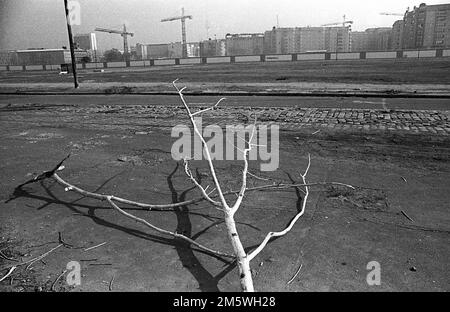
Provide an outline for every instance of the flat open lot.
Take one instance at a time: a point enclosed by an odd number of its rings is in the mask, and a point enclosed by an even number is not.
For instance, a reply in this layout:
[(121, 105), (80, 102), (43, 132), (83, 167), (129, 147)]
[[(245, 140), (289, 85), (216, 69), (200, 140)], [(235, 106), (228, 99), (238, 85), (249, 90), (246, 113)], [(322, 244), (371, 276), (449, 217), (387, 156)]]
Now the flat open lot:
[[(170, 151), (175, 138), (170, 137), (170, 126), (186, 122), (181, 111), (171, 112), (171, 104), (157, 111), (151, 104), (135, 103), (128, 115), (127, 106), (110, 105), (85, 99), (69, 105), (50, 105), (48, 98), (22, 98), (12, 98), (10, 108), (4, 101), (0, 113), (0, 173), (0, 204), (1, 250), (7, 258), (26, 260), (42, 254), (58, 244), (58, 233), (75, 248), (61, 247), (27, 270), (23, 267), (0, 284), (2, 290), (18, 291), (49, 290), (71, 290), (63, 278), (54, 283), (69, 261), (75, 260), (81, 263), (82, 283), (72, 291), (108, 291), (114, 277), (113, 291), (238, 291), (239, 287), (236, 267), (225, 260), (192, 249), (181, 242), (158, 234), (115, 213), (105, 203), (81, 197), (69, 192), (50, 180), (15, 189), (17, 185), (50, 168), (70, 152), (72, 156), (65, 163), (66, 169), (60, 173), (67, 180), (86, 189), (151, 203), (171, 203), (198, 196), (179, 164), (171, 158)], [(341, 129), (311, 126), (306, 123), (302, 129), (280, 132), (280, 169), (274, 172), (260, 173), (256, 164), (250, 164), (254, 173), (284, 181), (297, 180), (296, 172), (305, 168), (308, 152), (313, 159), (308, 182), (335, 181), (354, 185), (356, 190), (326, 186), (313, 188), (305, 214), (287, 236), (273, 241), (252, 263), (255, 285), (258, 291), (431, 291), (449, 291), (450, 219), (448, 186), (450, 182), (450, 139), (445, 133), (417, 133), (410, 131), (373, 131), (369, 129)], [(260, 242), (268, 231), (282, 229), (297, 212), (302, 195), (293, 189), (249, 193), (237, 215), (238, 230), (247, 249)], [(204, 202), (171, 211), (140, 211), (126, 206), (122, 207), (162, 227), (181, 232), (214, 249), (231, 251), (219, 212)], [(237, 188), (242, 161), (217, 162), (218, 176), (227, 188)], [(367, 286), (367, 263), (376, 260), (381, 264), (381, 286)], [(193, 162), (203, 176), (205, 185), (210, 183), (205, 163)], [(1, 277), (15, 261), (0, 258)], [(301, 264), (303, 269), (291, 284), (287, 283)], [(432, 122), (445, 122), (445, 110)], [(108, 244), (88, 251), (82, 249), (104, 242)], [(221, 118), (232, 118), (222, 111), (216, 111)], [(260, 185), (261, 180), (251, 179), (250, 185)], [(284, 111), (289, 112), (293, 105), (286, 105)]]
[[(141, 68), (105, 69), (104, 73), (97, 73), (92, 70), (79, 70), (81, 83), (102, 83), (107, 82), (140, 83), (170, 82), (179, 77), (183, 82), (232, 83), (292, 83), (299, 82), (346, 83), (397, 84), (450, 84), (450, 58), (431, 58), (429, 59), (403, 59), (381, 60), (340, 60), (296, 62), (252, 63), (163, 66)], [(18, 83), (33, 82), (40, 83), (45, 82), (52, 83), (71, 82), (71, 76), (61, 76), (56, 72), (0, 72), (1, 83)]]

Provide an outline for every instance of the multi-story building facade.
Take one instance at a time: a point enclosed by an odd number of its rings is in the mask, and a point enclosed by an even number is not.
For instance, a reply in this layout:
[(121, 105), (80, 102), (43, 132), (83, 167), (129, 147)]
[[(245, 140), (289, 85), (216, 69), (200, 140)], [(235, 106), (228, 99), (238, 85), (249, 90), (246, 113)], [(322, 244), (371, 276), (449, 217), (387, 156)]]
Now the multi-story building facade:
[(89, 33), (87, 34), (74, 34), (73, 39), (74, 43), (78, 49), (87, 50), (97, 50), (97, 42), (95, 33)]
[(366, 29), (366, 33), (368, 34), (367, 51), (387, 51), (391, 50), (391, 40), (392, 28), (387, 27), (383, 27), (381, 28), (372, 28)]
[(369, 34), (365, 31), (356, 31), (351, 33), (351, 51), (356, 52), (367, 51), (368, 49), (369, 38)]
[(271, 53), (278, 54), (298, 53), (312, 51), (322, 51), (324, 50), (333, 52), (337, 50), (339, 52), (349, 52), (351, 43), (350, 40), (350, 29), (347, 27), (306, 27), (284, 28), (274, 28), (270, 31), (265, 31), (264, 51), (267, 55)]
[(226, 51), (226, 55), (255, 55), (262, 54), (264, 50), (264, 34), (258, 33), (252, 34), (227, 34), (225, 38)]
[(398, 20), (393, 24), (391, 32), (391, 50), (401, 50), (403, 46), (402, 47), (403, 41), (403, 37), (404, 21), (402, 20)]
[(339, 27), (325, 27), (325, 50), (332, 52), (347, 52), (351, 51), (351, 34), (350, 27)]
[(214, 56), (225, 56), (226, 54), (226, 41), (224, 40), (218, 39), (212, 40), (211, 39), (200, 42), (199, 46), (200, 50), (199, 55), (203, 57)]
[(403, 21), (403, 27), (402, 46), (404, 49), (427, 48), (442, 47), (446, 47), (450, 46), (450, 4), (432, 5), (427, 5), (423, 3), (418, 7), (414, 7), (412, 11), (406, 12)]
[(297, 29), (296, 33), (294, 35), (294, 41), (295, 51), (291, 51), (294, 53), (299, 52), (321, 51), (326, 50), (325, 39), (326, 29), (322, 27), (302, 27)]

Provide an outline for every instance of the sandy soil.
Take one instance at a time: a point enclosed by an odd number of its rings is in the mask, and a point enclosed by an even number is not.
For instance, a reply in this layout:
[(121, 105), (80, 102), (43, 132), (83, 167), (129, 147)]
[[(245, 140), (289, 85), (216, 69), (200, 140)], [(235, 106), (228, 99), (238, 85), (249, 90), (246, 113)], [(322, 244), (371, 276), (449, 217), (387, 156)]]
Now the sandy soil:
[[(52, 286), (55, 291), (109, 291), (113, 279), (112, 291), (238, 291), (237, 269), (225, 260), (191, 249), (183, 243), (160, 235), (115, 213), (106, 204), (67, 192), (51, 180), (26, 186), (14, 193), (14, 188), (34, 175), (52, 167), (70, 151), (72, 155), (61, 175), (69, 181), (86, 189), (152, 203), (166, 203), (175, 202), (198, 195), (169, 153), (173, 140), (166, 129), (157, 128), (141, 133), (126, 128), (98, 130), (68, 127), (61, 123), (54, 127), (30, 126), (25, 120), (7, 126), (0, 125), (1, 191), (0, 215), (1, 249), (5, 257), (25, 260), (44, 253), (58, 244), (58, 231), (74, 248), (60, 248), (32, 266), (31, 270), (21, 269), (0, 284), (2, 291), (48, 291), (70, 260), (81, 262), (82, 284), (76, 287), (67, 287), (64, 277)], [(267, 176), (289, 181), (289, 175), (297, 180), (296, 172), (305, 168), (308, 152), (313, 157), (309, 181), (338, 181), (355, 185), (357, 190), (327, 187), (314, 188), (304, 216), (287, 236), (273, 241), (252, 263), (255, 287), (260, 291), (450, 291), (448, 271), (450, 218), (449, 210), (450, 144), (448, 137), (401, 134), (344, 133), (324, 130), (314, 135), (306, 128), (300, 132), (283, 132), (281, 136), (280, 169)], [(295, 214), (299, 206), (301, 195), (292, 190), (249, 193), (237, 216), (240, 235), (248, 248), (260, 242), (268, 231), (282, 229)], [(177, 230), (215, 249), (231, 251), (219, 212), (203, 202), (167, 212), (130, 211), (168, 229)], [(240, 162), (218, 162), (219, 177), (228, 188), (239, 184)], [(381, 264), (381, 286), (370, 286), (366, 283), (367, 265), (372, 260)], [(15, 261), (0, 258), (1, 277)], [(204, 162), (193, 162), (204, 175), (205, 185), (209, 178)], [(286, 284), (301, 264), (302, 270), (292, 283)], [(103, 242), (107, 244), (89, 251), (81, 249)]]

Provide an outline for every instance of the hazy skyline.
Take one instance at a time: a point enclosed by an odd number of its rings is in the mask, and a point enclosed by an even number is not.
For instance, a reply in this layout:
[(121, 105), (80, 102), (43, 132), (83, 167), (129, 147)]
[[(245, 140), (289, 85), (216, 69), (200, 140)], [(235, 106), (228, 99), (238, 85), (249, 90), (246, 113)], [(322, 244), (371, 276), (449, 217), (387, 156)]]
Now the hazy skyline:
[[(207, 32), (210, 38), (222, 38), (228, 33), (264, 32), (277, 24), (277, 14), (280, 27), (309, 26), (319, 26), (326, 23), (341, 22), (345, 13), (348, 20), (354, 21), (352, 31), (358, 31), (373, 27), (390, 27), (400, 16), (381, 16), (379, 12), (405, 13), (407, 6), (411, 9), (421, 3), (408, 0), (382, 0), (372, 1), (350, 0), (336, 1), (324, 0), (306, 1), (284, 0), (279, 1), (267, 0), (217, 0), (213, 1), (201, 0), (129, 0), (125, 1), (113, 0), (79, 0), (81, 7), (81, 25), (72, 27), (75, 34), (93, 32), (95, 27), (118, 28), (125, 22), (128, 29), (136, 34), (129, 42), (131, 47), (138, 43), (165, 43), (181, 41), (181, 26), (179, 21), (160, 23), (161, 18), (181, 15), (181, 7), (185, 8), (186, 14), (193, 15), (193, 19), (187, 21), (187, 41), (194, 42), (207, 39)], [(0, 50), (11, 49), (42, 48), (59, 48), (67, 43), (67, 32), (64, 13), (63, 0), (0, 0)], [(122, 38), (118, 35), (114, 35), (97, 32), (98, 48), (102, 50), (113, 48), (123, 49)], [(424, 2), (429, 5), (448, 3), (449, 1), (432, 0)]]

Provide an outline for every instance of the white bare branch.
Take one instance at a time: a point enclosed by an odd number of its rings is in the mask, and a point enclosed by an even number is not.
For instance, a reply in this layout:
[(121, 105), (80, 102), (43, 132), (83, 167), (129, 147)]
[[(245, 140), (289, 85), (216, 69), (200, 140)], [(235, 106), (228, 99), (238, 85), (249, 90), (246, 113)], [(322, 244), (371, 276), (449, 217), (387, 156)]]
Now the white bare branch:
[(125, 216), (147, 226), (148, 227), (158, 232), (177, 238), (182, 239), (199, 248), (203, 250), (216, 255), (225, 257), (234, 258), (234, 256), (229, 254), (214, 250), (207, 247), (195, 241), (188, 237), (178, 233), (169, 231), (158, 227), (141, 218), (135, 216), (123, 210), (116, 205), (113, 201), (113, 196), (107, 196), (106, 199), (113, 208), (120, 213)]
[[(301, 209), (296, 215), (290, 222), (287, 227), (283, 230), (278, 232), (269, 232), (259, 246), (255, 250), (251, 252), (248, 256), (249, 261), (250, 261), (259, 254), (273, 237), (278, 237), (286, 235), (293, 227), (299, 218), (304, 214), (309, 194), (309, 187), (305, 185), (305, 196), (304, 196)], [(311, 161), (310, 155), (308, 155), (308, 164), (304, 174), (300, 174), (304, 184), (306, 185), (306, 175), (310, 167)]]
[(204, 113), (205, 112), (216, 109), (221, 101), (225, 100), (227, 98), (222, 98), (218, 100), (216, 104), (211, 107), (198, 111), (194, 113), (193, 112), (191, 116), (193, 116)]
[(176, 85), (177, 79), (173, 81), (173, 85), (178, 92), (181, 100), (187, 112), (194, 130), (195, 134), (198, 136), (202, 143), (208, 163), (210, 172), (211, 174), (221, 202), (224, 210), (230, 209), (230, 208), (224, 196), (219, 182), (217, 177), (210, 152), (206, 142), (197, 125), (182, 92), (186, 87), (179, 89)]
[[(113, 200), (121, 203), (131, 205), (137, 207), (144, 208), (148, 210), (172, 210), (173, 208), (188, 205), (202, 200), (201, 198), (170, 204), (149, 204), (133, 201), (115, 196), (112, 196)], [(65, 187), (65, 191), (72, 191), (84, 196), (101, 200), (106, 200), (108, 195), (101, 194), (87, 191), (76, 186), (71, 184), (60, 177), (57, 173), (53, 173), (53, 177), (55, 178), (58, 183)]]
[(233, 215), (236, 213), (240, 206), (244, 197), (245, 192), (247, 188), (247, 184), (248, 162), (248, 155), (252, 148), (252, 142), (255, 134), (256, 126), (256, 117), (255, 115), (255, 120), (252, 128), (252, 132), (250, 136), (249, 140), (247, 143), (248, 147), (244, 149), (244, 167), (242, 173), (242, 182), (240, 191), (234, 205), (233, 205), (232, 209), (232, 213)]
[(222, 208), (222, 204), (221, 203), (210, 198), (210, 196), (211, 192), (214, 192), (215, 189), (212, 191), (209, 193), (207, 193), (207, 188), (210, 187), (205, 188), (195, 179), (189, 167), (189, 163), (187, 158), (183, 158), (184, 163), (185, 173), (190, 179), (197, 187), (201, 192), (204, 199), (205, 199), (214, 205), (214, 206)]

